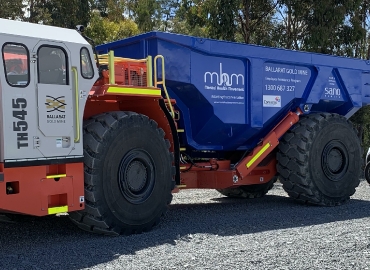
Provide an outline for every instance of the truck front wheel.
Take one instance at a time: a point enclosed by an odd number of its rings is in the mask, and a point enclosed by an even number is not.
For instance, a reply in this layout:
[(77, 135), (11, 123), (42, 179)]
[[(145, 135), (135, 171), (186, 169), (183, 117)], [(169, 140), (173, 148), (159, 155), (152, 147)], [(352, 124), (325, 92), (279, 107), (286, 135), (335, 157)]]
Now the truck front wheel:
[(359, 185), (361, 170), (361, 161), (362, 153), (360, 141), (350, 122), (343, 117), (336, 114), (322, 113), (305, 116), (289, 131), (284, 135), (280, 142), (277, 157), (278, 162), (277, 169), (284, 189), (291, 197), (304, 202), (327, 206), (339, 205), (349, 200), (349, 197), (355, 193), (355, 189)]
[(158, 223), (172, 199), (171, 192), (174, 186), (172, 156), (169, 150), (170, 143), (164, 139), (164, 133), (154, 121), (143, 115), (131, 112), (112, 112), (97, 116), (87, 121), (84, 127), (85, 184), (85, 209), (82, 211), (69, 213), (71, 218), (81, 229), (101, 234), (114, 235), (138, 233), (149, 230)]

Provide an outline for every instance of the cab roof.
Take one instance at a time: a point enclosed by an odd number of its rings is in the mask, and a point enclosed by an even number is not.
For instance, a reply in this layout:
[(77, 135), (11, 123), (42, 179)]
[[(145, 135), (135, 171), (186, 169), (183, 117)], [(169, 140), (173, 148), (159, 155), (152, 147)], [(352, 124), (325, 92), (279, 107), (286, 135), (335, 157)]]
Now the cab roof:
[(24, 37), (28, 37), (40, 39), (57, 41), (62, 42), (66, 42), (82, 44), (88, 44), (88, 42), (75, 30), (57, 27), (24, 22), (4, 19), (0, 19), (0, 35), (3, 34), (19, 36)]

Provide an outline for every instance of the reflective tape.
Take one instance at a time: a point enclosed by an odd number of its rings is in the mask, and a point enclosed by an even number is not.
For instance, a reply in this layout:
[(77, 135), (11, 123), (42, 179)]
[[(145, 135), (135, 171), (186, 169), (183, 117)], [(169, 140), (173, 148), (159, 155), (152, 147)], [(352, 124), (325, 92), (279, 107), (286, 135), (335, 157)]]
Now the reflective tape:
[(272, 145), (269, 143), (268, 143), (252, 158), (246, 165), (247, 168), (251, 167), (256, 160)]

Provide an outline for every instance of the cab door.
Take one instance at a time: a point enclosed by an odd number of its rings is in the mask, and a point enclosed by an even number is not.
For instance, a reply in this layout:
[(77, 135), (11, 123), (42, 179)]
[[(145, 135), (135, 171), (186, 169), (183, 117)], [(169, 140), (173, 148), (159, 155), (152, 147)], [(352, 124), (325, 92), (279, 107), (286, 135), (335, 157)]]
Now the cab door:
[(59, 157), (66, 156), (71, 152), (74, 147), (74, 139), (75, 135), (74, 122), (74, 117), (75, 113), (73, 103), (73, 92), (71, 72), (71, 54), (66, 46), (62, 43), (53, 43), (49, 42), (40, 42), (33, 48), (33, 55), (35, 56), (36, 84), (37, 109), (38, 117), (38, 132), (34, 139), (34, 145), (40, 152), (43, 157)]
[(15, 37), (0, 45), (1, 51), (1, 62), (3, 66), (0, 73), (1, 111), (1, 118), (0, 122), (1, 130), (1, 162), (4, 162), (6, 167), (12, 162), (16, 162), (20, 160), (34, 158), (36, 152), (33, 147), (32, 142), (32, 137), (34, 133), (36, 115), (34, 109), (36, 107), (33, 69), (30, 63), (30, 53), (29, 48), (31, 48), (36, 44), (31, 42), (25, 42), (20, 38)]

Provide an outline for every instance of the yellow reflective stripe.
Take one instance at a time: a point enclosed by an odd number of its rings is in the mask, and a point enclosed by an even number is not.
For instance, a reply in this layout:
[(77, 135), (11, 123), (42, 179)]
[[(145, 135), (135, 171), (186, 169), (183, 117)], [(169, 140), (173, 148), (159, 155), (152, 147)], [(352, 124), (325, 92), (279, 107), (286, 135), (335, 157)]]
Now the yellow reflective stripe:
[(59, 206), (61, 207), (56, 207), (48, 208), (48, 213), (49, 215), (53, 214), (64, 213), (68, 212), (68, 206)]
[(47, 179), (60, 178), (66, 177), (66, 174), (58, 174), (56, 175), (47, 175), (46, 177)]
[(109, 93), (129, 94), (140, 95), (150, 95), (161, 96), (161, 91), (160, 89), (156, 89), (138, 88), (132, 88), (114, 87), (109, 87), (107, 91)]
[(252, 158), (246, 165), (247, 168), (251, 167), (254, 162), (271, 146), (271, 145), (272, 144), (268, 143)]

